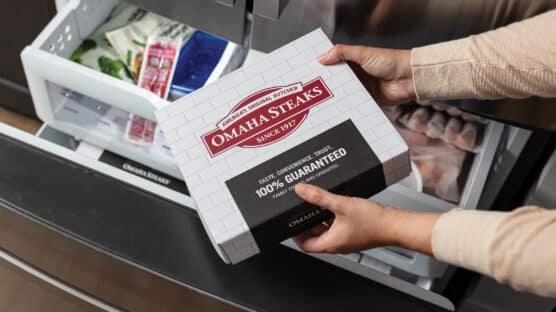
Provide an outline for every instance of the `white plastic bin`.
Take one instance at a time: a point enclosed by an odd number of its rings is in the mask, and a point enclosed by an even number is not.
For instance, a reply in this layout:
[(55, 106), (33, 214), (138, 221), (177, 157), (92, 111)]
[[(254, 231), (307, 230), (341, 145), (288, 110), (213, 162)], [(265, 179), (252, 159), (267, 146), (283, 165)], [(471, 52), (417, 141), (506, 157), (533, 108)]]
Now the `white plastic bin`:
[[(61, 10), (44, 29), (33, 42), (22, 51), (21, 56), (24, 69), (37, 114), (42, 121), (57, 129), (136, 161), (150, 166), (174, 177), (181, 178), (177, 165), (163, 139), (156, 144), (148, 147), (131, 144), (124, 140), (125, 122), (129, 113), (136, 114), (154, 120), (153, 110), (168, 103), (149, 91), (74, 62), (69, 59), (74, 50), (101, 24), (105, 21), (118, 1), (114, 0), (73, 0), (66, 5)], [(221, 59), (229, 59), (238, 46), (230, 42)], [(222, 73), (224, 65), (220, 67), (213, 73)], [(214, 80), (216, 75), (212, 75), (209, 80)]]

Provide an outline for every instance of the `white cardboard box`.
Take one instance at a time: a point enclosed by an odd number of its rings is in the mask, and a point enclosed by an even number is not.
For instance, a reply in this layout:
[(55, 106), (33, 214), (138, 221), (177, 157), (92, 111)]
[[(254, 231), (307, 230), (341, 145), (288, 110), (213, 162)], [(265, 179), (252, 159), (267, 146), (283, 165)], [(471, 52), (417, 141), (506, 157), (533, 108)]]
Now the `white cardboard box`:
[(317, 57), (330, 49), (332, 45), (320, 28), (278, 49), (249, 66), (236, 70), (217, 81), (159, 110), (155, 113), (198, 208), (199, 215), (214, 246), (225, 262), (237, 263), (330, 217), (330, 212), (307, 204), (296, 196), (293, 188), (298, 182), (306, 181), (337, 192), (354, 196), (369, 197), (408, 175), (411, 171), (407, 146), (346, 63), (324, 66), (315, 61)]

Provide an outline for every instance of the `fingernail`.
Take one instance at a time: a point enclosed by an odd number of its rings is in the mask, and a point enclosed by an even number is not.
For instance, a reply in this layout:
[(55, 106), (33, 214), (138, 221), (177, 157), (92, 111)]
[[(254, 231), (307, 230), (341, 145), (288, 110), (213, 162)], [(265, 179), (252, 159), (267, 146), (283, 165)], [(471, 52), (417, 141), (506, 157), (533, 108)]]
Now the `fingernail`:
[(325, 62), (327, 58), (331, 51), (332, 50), (330, 50), (325, 53), (321, 55), (317, 58), (317, 61), (321, 63)]
[(321, 63), (325, 63), (327, 58), (328, 58), (328, 54), (329, 53), (325, 54), (322, 55), (317, 58), (317, 62)]

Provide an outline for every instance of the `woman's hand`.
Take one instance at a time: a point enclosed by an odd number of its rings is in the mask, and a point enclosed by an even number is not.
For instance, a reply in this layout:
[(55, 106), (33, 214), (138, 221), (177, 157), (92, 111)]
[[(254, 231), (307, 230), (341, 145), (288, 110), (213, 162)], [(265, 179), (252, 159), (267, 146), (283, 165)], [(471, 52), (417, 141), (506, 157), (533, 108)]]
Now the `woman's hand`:
[(318, 187), (307, 184), (298, 184), (295, 188), (297, 195), (308, 202), (327, 209), (335, 215), (329, 227), (324, 224), (319, 225), (306, 232), (296, 236), (294, 240), (301, 249), (307, 252), (322, 253), (349, 253), (387, 245), (395, 245), (411, 249), (428, 254), (432, 254), (431, 239), (433, 226), (439, 216), (437, 213), (420, 213), (398, 208), (383, 205), (366, 199), (336, 195)]
[(416, 99), (410, 62), (411, 56), (410, 50), (400, 50), (376, 48), (361, 46), (339, 45), (335, 45), (331, 50), (318, 58), (319, 62), (325, 65), (329, 65), (337, 63), (341, 61), (346, 61), (350, 64), (360, 80), (379, 104), (386, 105), (399, 104), (412, 101)]

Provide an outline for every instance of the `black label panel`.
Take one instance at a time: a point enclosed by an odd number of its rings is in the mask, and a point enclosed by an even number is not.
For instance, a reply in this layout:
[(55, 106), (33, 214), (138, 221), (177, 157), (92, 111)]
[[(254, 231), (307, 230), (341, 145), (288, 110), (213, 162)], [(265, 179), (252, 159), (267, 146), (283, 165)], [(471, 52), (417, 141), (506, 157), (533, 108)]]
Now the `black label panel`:
[(188, 189), (184, 181), (179, 180), (166, 174), (137, 162), (125, 158), (105, 150), (100, 157), (99, 160), (112, 166), (161, 185), (168, 188), (183, 194), (190, 196)]
[(304, 182), (319, 186), (339, 194), (362, 197), (370, 197), (386, 187), (382, 165), (351, 120), (348, 120), (241, 174), (228, 180), (226, 184), (257, 242), (259, 248), (263, 249), (286, 239), (332, 217), (330, 212), (306, 203), (295, 194), (294, 187), (297, 183)]

